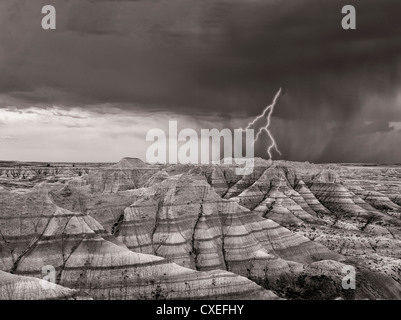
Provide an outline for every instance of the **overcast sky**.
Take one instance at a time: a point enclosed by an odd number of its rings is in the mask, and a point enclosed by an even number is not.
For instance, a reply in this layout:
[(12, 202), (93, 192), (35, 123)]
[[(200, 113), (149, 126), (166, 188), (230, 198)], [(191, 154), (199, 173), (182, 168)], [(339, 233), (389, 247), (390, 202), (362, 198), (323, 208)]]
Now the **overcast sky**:
[[(260, 113), (281, 86), (284, 90), (274, 110), (271, 127), (283, 156), (273, 153), (274, 158), (315, 162), (401, 162), (401, 0), (361, 0), (357, 1), (321, 0), (91, 0), (1, 0), (0, 5), (0, 159), (51, 161), (116, 161), (125, 156), (144, 158), (148, 144), (145, 140), (146, 131), (153, 128), (167, 128), (168, 120), (178, 120), (179, 128), (239, 128)], [(46, 31), (41, 28), (41, 7), (52, 3), (57, 9), (57, 30)], [(357, 29), (345, 31), (341, 27), (341, 7), (352, 3), (357, 9)], [(267, 157), (265, 150), (269, 138), (265, 137), (256, 144), (258, 156)]]

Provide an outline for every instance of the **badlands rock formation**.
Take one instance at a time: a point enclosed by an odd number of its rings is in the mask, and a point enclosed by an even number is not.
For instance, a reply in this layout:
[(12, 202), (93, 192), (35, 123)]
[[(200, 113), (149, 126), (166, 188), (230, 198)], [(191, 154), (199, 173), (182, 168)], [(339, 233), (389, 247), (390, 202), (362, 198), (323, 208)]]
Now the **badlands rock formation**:
[(79, 297), (76, 290), (66, 288), (59, 285), (50, 283), (45, 280), (32, 277), (23, 277), (0, 271), (0, 300), (66, 300), (64, 299), (70, 300), (79, 299)]
[[(317, 261), (338, 260), (338, 273), (344, 265), (340, 261), (346, 261), (344, 257), (329, 251), (318, 243), (310, 241), (293, 233), (270, 220), (261, 218), (258, 214), (231, 201), (221, 199), (202, 176), (195, 176), (182, 174), (174, 176), (148, 188), (140, 188), (135, 195), (136, 201), (124, 211), (124, 215), (115, 230), (114, 235), (123, 242), (132, 250), (163, 256), (181, 265), (198, 270), (226, 269), (249, 278), (271, 290), (288, 297), (288, 292), (282, 290), (283, 280), (292, 290), (290, 295), (302, 297), (305, 288), (301, 289), (295, 284), (305, 278), (311, 282), (316, 281), (315, 286), (320, 282), (320, 278), (310, 272), (308, 265)], [(302, 209), (296, 202), (288, 198), (282, 208), (295, 218), (297, 214), (304, 221), (314, 222), (316, 218)], [(355, 293), (360, 297), (369, 298), (379, 296), (379, 291), (372, 294), (365, 288)], [(336, 294), (345, 297), (338, 285), (341, 281), (331, 279), (327, 280), (336, 284)], [(276, 187), (272, 187), (267, 197), (278, 196)], [(392, 289), (395, 285), (392, 280), (383, 277)], [(387, 297), (395, 297), (389, 289)], [(328, 297), (324, 294), (315, 298)], [(282, 213), (276, 212), (277, 218)]]
[[(6, 272), (0, 279), (0, 287), (7, 291), (0, 298), (18, 297), (25, 300), (32, 296), (29, 292), (38, 290), (38, 298), (49, 299), (84, 297), (98, 299), (253, 298), (266, 299), (282, 298), (293, 299), (401, 299), (401, 224), (400, 219), (401, 169), (397, 167), (366, 167), (334, 164), (324, 165), (255, 159), (255, 169), (251, 175), (239, 176), (235, 174), (236, 164), (228, 165), (223, 161), (210, 165), (148, 165), (138, 159), (125, 158), (115, 165), (86, 164), (83, 168), (62, 166), (64, 171), (52, 172), (29, 178), (11, 174), (12, 166), (0, 175), (0, 269)], [(54, 292), (41, 293), (39, 286), (43, 265), (55, 266), (57, 287)], [(357, 269), (357, 290), (342, 289), (343, 269), (346, 264)], [(20, 289), (22, 284), (30, 289), (23, 293)]]
[[(216, 270), (208, 272), (199, 272), (185, 268), (159, 257), (130, 251), (126, 246), (104, 230), (98, 222), (87, 214), (66, 210), (55, 205), (45, 186), (41, 185), (31, 190), (0, 190), (0, 202), (1, 206), (0, 225), (1, 234), (0, 247), (0, 269), (17, 275), (41, 278), (43, 266), (53, 266), (56, 272), (56, 283), (62, 286), (75, 289), (96, 299), (157, 299), (229, 297), (254, 298), (275, 298), (274, 294), (263, 289), (247, 279), (228, 272)], [(50, 297), (63, 296), (63, 288), (59, 286)], [(65, 295), (72, 295), (72, 291), (66, 291)], [(5, 290), (11, 286), (5, 283)], [(8, 278), (4, 277), (6, 283)], [(21, 276), (18, 281), (22, 281)]]

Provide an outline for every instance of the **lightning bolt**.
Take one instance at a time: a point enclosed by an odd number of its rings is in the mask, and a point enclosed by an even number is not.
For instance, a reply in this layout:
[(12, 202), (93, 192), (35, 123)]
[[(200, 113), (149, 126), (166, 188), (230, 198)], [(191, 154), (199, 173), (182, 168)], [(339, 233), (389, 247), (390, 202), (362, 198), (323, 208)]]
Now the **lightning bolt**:
[(240, 128), (244, 131), (251, 128), (257, 121), (263, 118), (266, 118), (266, 125), (258, 128), (254, 143), (258, 140), (262, 132), (266, 132), (270, 140), (270, 144), (268, 145), (266, 150), (271, 160), (272, 156), (271, 152), (273, 148), (281, 155), (281, 153), (278, 148), (274, 138), (271, 133), (269, 129), (270, 124), (271, 120), (271, 116), (274, 110), (274, 108), (279, 97), (281, 93), (281, 87), (276, 94), (271, 104), (267, 106), (266, 106), (262, 113), (256, 117), (253, 121), (249, 122), (246, 128), (244, 129)]

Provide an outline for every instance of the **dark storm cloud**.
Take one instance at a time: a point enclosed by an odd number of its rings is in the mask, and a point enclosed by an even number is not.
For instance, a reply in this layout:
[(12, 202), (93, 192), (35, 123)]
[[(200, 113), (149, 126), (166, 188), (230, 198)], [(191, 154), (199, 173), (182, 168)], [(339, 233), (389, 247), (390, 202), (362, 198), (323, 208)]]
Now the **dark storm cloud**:
[(331, 137), (323, 150), (317, 160), (323, 162), (363, 162), (396, 163), (400, 163), (401, 158), (400, 153), (397, 147), (399, 143), (401, 136), (400, 132), (389, 127), (383, 123), (377, 124), (361, 124), (361, 127), (357, 127), (353, 124), (351, 124), (333, 129)]
[(67, 29), (82, 34), (104, 35), (111, 34), (120, 34), (119, 30), (117, 30), (114, 22), (115, 16), (115, 6), (107, 3), (96, 3), (84, 1), (80, 3), (72, 5), (68, 12)]
[[(9, 57), (12, 69), (20, 59), (32, 66), (22, 74), (7, 73), (0, 86), (1, 92), (32, 91), (39, 86), (65, 91), (77, 101), (141, 103), (149, 105), (161, 105), (182, 112), (199, 112), (219, 109), (225, 113), (233, 113), (247, 109), (250, 114), (256, 114), (279, 86), (284, 86), (288, 95), (284, 100), (286, 104), (279, 109), (277, 115), (285, 117), (309, 116), (308, 111), (329, 103), (329, 112), (339, 117), (348, 116), (358, 109), (363, 95), (371, 89), (389, 94), (393, 93), (399, 70), (394, 67), (401, 47), (399, 39), (400, 30), (397, 11), (400, 6), (398, 1), (356, 1), (358, 29), (354, 31), (343, 31), (340, 27), (342, 1), (270, 1), (142, 1), (138, 2), (84, 1), (55, 2), (59, 19), (58, 39), (38, 28), (24, 44), (23, 34), (17, 34), (7, 40), (17, 45), (28, 44), (33, 47), (17, 56)], [(40, 5), (27, 4), (18, 8), (21, 18), (40, 19), (40, 14), (34, 12)]]
[[(401, 4), (399, 0), (357, 0), (352, 1), (294, 0), (278, 1), (214, 0), (202, 1), (188, 0), (120, 1), (52, 0), (57, 10), (57, 31), (45, 31), (40, 28), (40, 8), (49, 1), (16, 1), (7, 0), (0, 3), (0, 92), (5, 97), (0, 104), (5, 106), (11, 101), (18, 101), (18, 106), (41, 105), (80, 106), (92, 109), (98, 106), (111, 105), (124, 111), (160, 112), (219, 117), (227, 121), (233, 118), (255, 116), (269, 103), (280, 86), (284, 89), (273, 115), (287, 131), (276, 126), (274, 131), (284, 150), (283, 157), (296, 160), (302, 152), (292, 141), (311, 141), (321, 147), (309, 152), (312, 161), (317, 159), (330, 160), (332, 139), (340, 141), (336, 147), (348, 141), (337, 136), (387, 131), (388, 121), (400, 121), (401, 48), (399, 15)], [(344, 31), (341, 27), (341, 7), (351, 3), (357, 8), (357, 30)], [(344, 128), (328, 132), (327, 125), (333, 122), (343, 122)], [(380, 121), (380, 125), (367, 126), (365, 121)], [(324, 142), (312, 141), (318, 137)]]
[[(217, 55), (213, 55), (201, 68), (201, 79), (218, 97), (219, 104), (227, 107), (228, 111), (233, 105), (238, 109), (247, 106), (254, 115), (278, 86), (284, 86), (286, 92), (275, 115), (288, 118), (308, 118), (317, 114), (324, 112), (337, 119), (344, 119), (354, 115), (363, 107), (364, 99), (373, 92), (388, 97), (395, 94), (399, 86), (399, 54), (401, 50), (399, 17), (396, 8), (401, 8), (400, 2), (393, 1), (391, 6), (384, 6), (372, 1), (366, 1), (355, 4), (358, 9), (358, 29), (350, 32), (343, 31), (339, 25), (341, 5), (339, 1), (332, 1), (328, 4), (321, 1), (296, 1), (286, 8), (280, 9), (282, 2), (264, 8), (248, 6), (227, 7), (225, 11), (230, 13), (231, 17), (225, 20), (225, 34)], [(225, 97), (235, 100), (231, 103)]]

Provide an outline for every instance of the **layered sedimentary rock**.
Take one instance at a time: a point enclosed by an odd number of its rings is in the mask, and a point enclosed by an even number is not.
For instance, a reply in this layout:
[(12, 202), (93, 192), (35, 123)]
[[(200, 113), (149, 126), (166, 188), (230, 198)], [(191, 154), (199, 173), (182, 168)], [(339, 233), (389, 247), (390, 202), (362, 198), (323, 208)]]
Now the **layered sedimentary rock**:
[[(90, 296), (97, 299), (223, 298), (228, 297), (253, 298), (275, 298), (273, 294), (242, 277), (246, 277), (281, 296), (289, 299), (381, 298), (388, 299), (401, 298), (401, 232), (400, 211), (397, 202), (401, 193), (401, 171), (395, 168), (331, 165), (255, 160), (255, 173), (245, 176), (236, 176), (237, 165), (226, 165), (223, 161), (209, 165), (147, 165), (137, 159), (127, 158), (112, 166), (88, 165), (89, 171), (47, 173), (33, 179), (8, 176), (2, 172), (0, 184), (5, 186), (0, 193), (0, 269), (19, 276), (43, 278), (41, 267), (45, 264), (55, 266), (57, 283), (66, 290), (77, 289), (75, 297)], [(357, 268), (358, 290), (344, 291), (341, 286), (343, 265), (351, 265)], [(42, 181), (42, 187), (32, 187)]]
[(135, 189), (140, 187), (150, 179), (152, 175), (156, 173), (160, 170), (160, 166), (153, 166), (144, 164), (141, 160), (134, 158), (123, 158), (120, 162), (109, 167), (91, 171), (88, 175), (87, 180), (95, 192), (112, 193), (117, 193), (120, 191)]
[[(328, 214), (330, 213), (328, 209), (319, 202), (319, 201), (306, 185), (304, 181), (303, 180), (299, 180), (296, 184), (294, 188), (304, 200), (310, 209), (317, 214), (323, 215)], [(305, 210), (309, 213), (313, 214), (307, 209), (308, 208), (303, 206), (304, 210)]]
[(300, 194), (294, 190), (288, 187), (288, 182), (284, 179), (280, 179), (271, 187), (265, 198), (254, 210), (254, 211), (259, 213), (263, 217), (271, 219), (282, 225), (300, 224), (304, 221), (312, 222), (317, 220), (315, 219), (316, 214), (307, 204)]
[(259, 168), (259, 170), (254, 170), (252, 174), (244, 176), (241, 177), (235, 184), (230, 187), (224, 195), (224, 198), (227, 199), (240, 195), (242, 192), (254, 184), (260, 177), (263, 173), (264, 172), (264, 168)]
[(250, 209), (254, 208), (261, 203), (266, 196), (269, 191), (273, 186), (278, 185), (283, 181), (287, 182), (286, 178), (285, 173), (278, 165), (273, 165), (265, 170), (259, 178), (253, 183), (249, 186), (245, 188), (241, 187), (242, 191), (237, 196), (233, 197), (233, 193), (227, 193), (225, 198), (229, 198)]
[(116, 164), (111, 166), (111, 167), (109, 168), (125, 170), (124, 169), (130, 170), (131, 169), (135, 169), (139, 167), (145, 167), (146, 165), (141, 159), (137, 158), (134, 158), (126, 157), (122, 159)]
[[(344, 279), (344, 264), (330, 260), (324, 260), (315, 262), (305, 267), (299, 279), (290, 290), (287, 294), (288, 297), (295, 299), (303, 298), (304, 299), (321, 299), (322, 294), (327, 299), (335, 299), (339, 298), (346, 299), (371, 299), (376, 300), (379, 296), (383, 299), (399, 299), (401, 292), (397, 283), (390, 277), (382, 273), (376, 273), (369, 270), (363, 266), (358, 266), (355, 268), (356, 274), (355, 282), (356, 280), (355, 290), (351, 289), (345, 289), (341, 286), (337, 286), (339, 282), (343, 283)], [(288, 288), (283, 288), (283, 290), (288, 290)]]
[[(214, 188), (215, 192), (221, 196), (225, 195), (229, 187), (230, 179), (226, 180), (228, 170), (225, 169), (218, 165), (212, 165), (208, 166), (197, 167), (192, 169), (187, 172), (187, 174), (195, 176), (204, 176), (207, 180), (210, 186)], [(236, 179), (240, 179), (237, 176)]]
[(400, 211), (401, 207), (392, 201), (384, 194), (375, 190), (374, 187), (369, 186), (363, 187), (359, 185), (355, 185), (347, 182), (347, 187), (355, 194), (370, 205), (376, 209), (380, 210), (395, 211)]
[(27, 277), (15, 275), (1, 271), (0, 272), (0, 300), (49, 300), (80, 299), (76, 290), (66, 288), (56, 284), (50, 283), (45, 280), (32, 277)]
[[(242, 205), (253, 210), (262, 216), (273, 220), (283, 225), (299, 224), (303, 221), (314, 221), (317, 214), (308, 204), (301, 194), (293, 188), (298, 182), (296, 174), (293, 168), (280, 164), (274, 164), (267, 169), (263, 173), (253, 184), (244, 190), (237, 196), (230, 199)], [(300, 191), (303, 188), (299, 187)], [(317, 201), (312, 194), (313, 198)]]
[(56, 273), (56, 281), (59, 285), (85, 292), (95, 299), (156, 299), (230, 297), (235, 296), (245, 298), (274, 298), (275, 295), (263, 289), (247, 279), (225, 271), (198, 272), (167, 261), (163, 258), (130, 251), (127, 247), (105, 231), (99, 223), (88, 215), (63, 209), (55, 205), (45, 187), (38, 187), (30, 191), (21, 190), (17, 191), (0, 190), (1, 215), (0, 219), (1, 241), (0, 269), (12, 273), (25, 276), (41, 277), (44, 266), (53, 266)]
[(52, 187), (51, 195), (54, 202), (59, 206), (67, 209), (71, 211), (78, 211), (89, 215), (94, 218), (110, 233), (112, 233), (113, 227), (116, 222), (123, 213), (123, 210), (132, 203), (132, 190), (120, 191), (116, 193), (102, 192), (97, 192), (83, 179), (79, 182), (68, 181), (65, 185), (59, 185)]
[[(400, 224), (396, 219), (400, 216), (392, 211), (390, 213), (387, 209), (383, 212), (375, 208), (358, 195), (347, 188), (348, 183), (342, 183), (338, 182), (339, 178), (335, 173), (328, 173), (315, 176), (309, 183), (310, 190), (322, 204), (330, 210), (330, 214), (335, 217), (334, 225), (342, 217), (355, 220), (359, 223), (358, 228), (363, 230), (374, 222), (388, 225), (388, 230), (393, 229), (393, 225), (397, 226), (396, 230)], [(358, 188), (352, 187), (355, 191)], [(360, 190), (357, 192), (362, 195)], [(399, 232), (395, 230), (398, 235)]]
[[(133, 251), (159, 255), (184, 266), (198, 270), (225, 269), (247, 277), (285, 297), (306, 298), (310, 293), (304, 284), (313, 287), (328, 284), (336, 288), (330, 291), (318, 291), (313, 298), (331, 298), (339, 296), (347, 299), (347, 293), (342, 291), (338, 276), (345, 264), (345, 258), (330, 251), (316, 241), (310, 241), (286, 229), (269, 219), (265, 219), (232, 201), (221, 199), (201, 176), (180, 174), (167, 179), (149, 188), (137, 189), (134, 203), (124, 211), (124, 217), (115, 228), (115, 236), (124, 243)], [(379, 297), (382, 289), (378, 288), (372, 291), (367, 286), (351, 295), (366, 298)], [(386, 285), (386, 298), (394, 298), (401, 293), (391, 293), (396, 286), (396, 282), (381, 274)], [(330, 275), (332, 265), (325, 271), (325, 260), (338, 261), (333, 264), (337, 269), (332, 278)], [(321, 268), (317, 273), (308, 265), (322, 261)], [(301, 208), (296, 203), (292, 202), (289, 207)], [(367, 284), (375, 279), (367, 275)], [(316, 218), (302, 211), (310, 220)], [(322, 277), (321, 272), (326, 273)]]
[[(369, 214), (369, 211), (363, 208), (360, 204), (365, 204), (363, 200), (350, 191), (343, 185), (336, 180), (332, 174), (328, 172), (323, 175), (320, 175), (314, 178), (309, 185), (311, 191), (320, 202), (332, 212), (360, 216), (365, 216)], [(372, 208), (371, 208), (373, 212), (376, 211)]]
[(237, 174), (236, 169), (243, 167), (242, 159), (225, 158), (220, 161), (216, 161), (212, 164), (192, 167), (191, 170), (183, 170), (179, 172), (177, 171), (171, 172), (170, 175), (181, 173), (186, 173), (205, 176), (208, 182), (220, 196), (227, 198), (237, 195), (257, 180), (266, 168), (270, 167), (272, 165), (272, 161), (259, 158), (255, 158), (253, 162), (253, 169), (252, 173), (245, 175)]
[(221, 199), (208, 184), (205, 179), (188, 175), (177, 175), (149, 188), (136, 190), (136, 201), (124, 211), (124, 217), (115, 229), (114, 235), (133, 251), (162, 256), (183, 266), (198, 270), (225, 269), (250, 278), (262, 284), (268, 283), (269, 289), (277, 289), (281, 281), (294, 281), (303, 269), (303, 264), (326, 259), (342, 260), (341, 256), (329, 251), (324, 247), (297, 235), (268, 219), (263, 218), (232, 201)]
[(258, 206), (255, 210), (255, 212), (260, 212), (264, 218), (270, 219), (278, 223), (283, 226), (287, 226), (297, 224), (302, 224), (303, 221), (294, 215), (286, 206), (282, 204), (282, 199), (274, 200), (270, 198), (263, 200), (261, 205)]
[[(397, 204), (397, 200), (401, 193), (401, 184), (400, 180), (401, 176), (401, 172), (398, 167), (390, 168), (386, 166), (362, 166), (354, 165), (345, 167), (339, 166), (333, 167), (331, 171), (335, 171), (341, 178), (341, 182), (342, 180), (353, 192), (355, 187), (355, 191), (362, 190), (379, 192), (380, 194), (388, 197), (390, 201)], [(386, 200), (387, 204), (393, 205)]]
[[(272, 165), (272, 160), (267, 161), (260, 158), (255, 158), (253, 165), (254, 165), (252, 173), (247, 175), (237, 174), (236, 170), (244, 165), (236, 165), (236, 159), (228, 158), (230, 159), (224, 159), (220, 161), (216, 161), (212, 164), (204, 165), (185, 165), (167, 166), (166, 169), (170, 176), (183, 173), (192, 175), (205, 177), (209, 184), (215, 191), (218, 194), (222, 197), (229, 198), (240, 193), (249, 186), (253, 184), (261, 175), (265, 169)], [(232, 163), (227, 165), (226, 161)]]
[(128, 208), (124, 212), (124, 218), (114, 232), (131, 250), (142, 250), (147, 253), (158, 254), (169, 248), (174, 244), (176, 249), (170, 253), (177, 256), (167, 256), (171, 259), (185, 259), (180, 262), (193, 268), (194, 262), (189, 253), (194, 249), (190, 246), (198, 221), (202, 226), (207, 222), (209, 231), (212, 238), (223, 237), (225, 224), (233, 223), (235, 217), (244, 217), (242, 223), (248, 227), (250, 222), (257, 218), (260, 224), (267, 221), (259, 217), (254, 213), (232, 201), (221, 199), (207, 183), (204, 179), (199, 178), (188, 175), (177, 175), (147, 189), (137, 189), (135, 196), (137, 200)]
[(155, 184), (159, 183), (165, 180), (169, 177), (169, 174), (164, 170), (157, 172), (150, 177), (142, 187), (150, 187)]
[[(305, 224), (300, 227), (294, 227), (293, 230), (323, 244), (332, 250), (340, 253), (347, 257), (351, 257), (363, 267), (380, 274), (378, 275), (366, 274), (375, 282), (375, 277), (385, 274), (390, 276), (394, 280), (401, 284), (401, 264), (399, 246), (400, 222), (397, 218), (399, 217), (397, 210), (390, 198), (382, 197), (388, 192), (395, 192), (397, 185), (396, 181), (388, 182), (392, 178), (384, 174), (382, 168), (357, 168), (349, 167), (343, 168), (333, 166), (329, 169), (333, 171), (331, 175), (324, 174), (319, 177), (322, 169), (317, 170), (309, 178), (304, 174), (312, 191), (316, 193), (320, 201), (331, 209), (326, 213), (318, 215), (326, 224), (316, 225), (309, 225)], [(384, 278), (382, 282), (388, 282)], [(308, 190), (307, 186), (304, 190)]]

